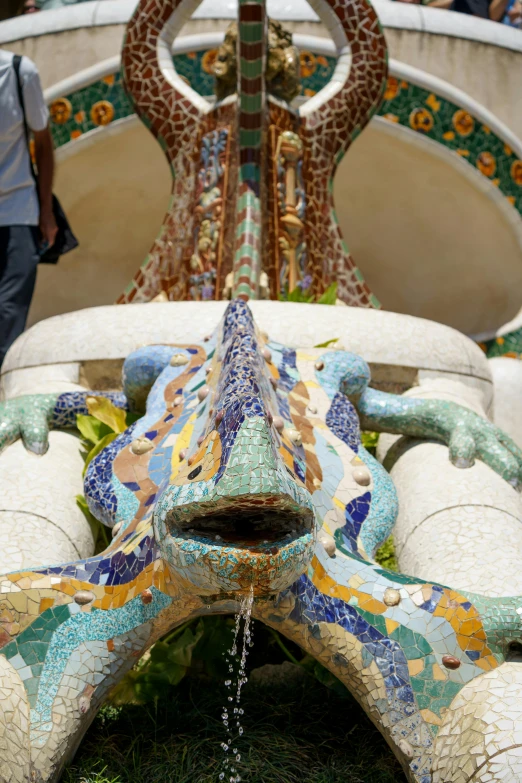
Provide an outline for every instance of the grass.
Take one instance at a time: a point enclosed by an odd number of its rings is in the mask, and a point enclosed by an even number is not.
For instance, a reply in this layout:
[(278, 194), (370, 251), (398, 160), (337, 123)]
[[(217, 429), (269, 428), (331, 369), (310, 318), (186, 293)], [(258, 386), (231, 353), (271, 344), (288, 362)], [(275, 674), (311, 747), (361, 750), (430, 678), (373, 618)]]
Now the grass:
[[(245, 687), (243, 699), (245, 735), (236, 743), (243, 760), (236, 766), (244, 783), (404, 783), (404, 775), (381, 736), (350, 696), (341, 697), (309, 676), (301, 683), (273, 686), (265, 684)], [(206, 783), (217, 783), (223, 756), (220, 744), (225, 738), (220, 719), (221, 709), (225, 700), (224, 686), (188, 678), (167, 693), (169, 697), (147, 706), (106, 707), (101, 710), (87, 734), (73, 763), (64, 773), (61, 783)]]
[[(194, 622), (182, 635), (170, 640), (169, 647), (158, 651), (141, 671), (144, 682), (138, 690), (125, 691), (128, 698), (146, 701), (141, 705), (105, 706), (99, 712), (82, 743), (74, 761), (64, 772), (62, 783), (219, 783), (223, 753), (220, 743), (226, 738), (220, 717), (226, 698), (225, 688), (226, 666), (222, 653), (230, 647), (233, 619), (217, 616)], [(402, 770), (380, 734), (339, 681), (295, 645), (260, 623), (254, 623), (256, 641), (249, 655), (250, 671), (270, 663), (274, 677), (284, 662), (295, 661), (294, 676), (263, 683), (249, 683), (243, 691), (242, 705), (245, 711), (242, 721), (246, 733), (236, 743), (243, 760), (236, 766), (244, 783), (406, 783)], [(377, 559), (384, 567), (396, 569), (393, 539), (388, 539), (377, 554)], [(173, 658), (175, 669), (178, 652), (186, 665), (184, 679), (168, 678)], [(191, 655), (187, 656), (184, 645), (191, 645), (198, 630), (203, 632)]]

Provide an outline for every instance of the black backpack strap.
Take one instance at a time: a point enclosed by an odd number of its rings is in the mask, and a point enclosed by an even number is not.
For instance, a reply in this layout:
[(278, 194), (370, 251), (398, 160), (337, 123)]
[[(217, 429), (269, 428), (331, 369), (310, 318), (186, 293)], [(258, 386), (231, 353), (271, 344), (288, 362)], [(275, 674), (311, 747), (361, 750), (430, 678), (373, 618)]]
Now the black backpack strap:
[(20, 69), (22, 60), (22, 56), (15, 54), (13, 57), (12, 65), (16, 75), (18, 96), (19, 101), (23, 116), (24, 130), (29, 157), (31, 173), (36, 182), (36, 177), (32, 161), (29, 142), (30, 136), (26, 116), (22, 82), (20, 74)]

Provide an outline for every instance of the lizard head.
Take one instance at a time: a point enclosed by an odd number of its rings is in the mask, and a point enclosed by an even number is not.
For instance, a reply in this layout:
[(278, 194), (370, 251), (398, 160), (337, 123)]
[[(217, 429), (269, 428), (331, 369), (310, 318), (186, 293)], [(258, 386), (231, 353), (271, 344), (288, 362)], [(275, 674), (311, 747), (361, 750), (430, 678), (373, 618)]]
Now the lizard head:
[(155, 534), (164, 558), (187, 590), (201, 594), (248, 590), (251, 586), (256, 594), (277, 592), (291, 585), (306, 569), (312, 557), (316, 535), (316, 524), (311, 496), (297, 472), (296, 450), (302, 448), (298, 432), (280, 427), (274, 389), (274, 373), (246, 305), (237, 299), (229, 306), (223, 322), (207, 388), (206, 421), (195, 450), (172, 477), (158, 499), (154, 513)]

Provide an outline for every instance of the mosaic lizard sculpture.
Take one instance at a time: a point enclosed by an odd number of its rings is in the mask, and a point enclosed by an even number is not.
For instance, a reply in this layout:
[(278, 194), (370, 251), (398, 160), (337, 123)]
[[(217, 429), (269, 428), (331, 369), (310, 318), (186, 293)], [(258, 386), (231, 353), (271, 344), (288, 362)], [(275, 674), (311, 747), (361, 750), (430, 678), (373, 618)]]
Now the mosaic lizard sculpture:
[[(522, 598), (487, 599), (384, 570), (371, 561), (373, 551), (391, 532), (397, 509), (396, 494), (387, 473), (361, 446), (360, 427), (438, 439), (448, 444), (452, 461), (463, 468), (479, 457), (517, 487), (522, 471), (522, 453), (501, 431), (471, 412), (447, 402), (405, 399), (370, 389), (368, 364), (354, 354), (324, 349), (301, 351), (269, 342), (256, 331), (245, 299), (258, 295), (263, 247), (264, 3), (239, 1), (239, 109), (236, 180), (229, 178), (239, 201), (232, 221), (213, 211), (210, 217), (232, 232), (220, 250), (232, 269), (234, 297), (217, 332), (199, 345), (149, 346), (127, 357), (123, 371), (123, 392), (108, 395), (115, 405), (143, 415), (90, 462), (85, 479), (85, 497), (94, 516), (113, 529), (113, 542), (105, 552), (81, 561), (0, 576), (0, 780), (10, 783), (56, 780), (108, 692), (156, 639), (189, 618), (211, 612), (234, 612), (244, 592), (254, 592), (253, 615), (300, 644), (339, 677), (382, 731), (413, 783), (449, 783), (446, 716), (457, 716), (455, 700), (503, 663), (510, 645), (521, 640)], [(336, 161), (377, 106), (385, 72), (384, 40), (372, 8), (363, 0), (349, 4), (328, 0), (328, 25), (337, 42), (351, 40), (352, 75), (343, 52), (334, 85), (309, 110), (300, 132), (316, 169), (308, 188), (308, 248), (316, 262), (325, 258), (317, 279), (337, 271), (342, 285), (359, 305), (370, 303), (333, 227), (329, 183)], [(161, 245), (133, 289), (151, 292), (155, 285), (177, 286), (171, 261), (192, 231), (191, 199), (186, 199), (185, 183), (195, 181), (194, 160), (183, 145), (205, 129), (217, 145), (230, 115), (225, 104), (206, 114), (206, 129), (180, 78), (171, 72), (170, 41), (183, 20), (177, 0), (142, 0), (129, 26), (124, 49), (125, 79), (139, 110), (162, 141), (176, 170), (173, 203)], [(0, 449), (20, 437), (36, 454), (46, 451), (48, 427), (72, 427), (97, 392), (23, 396), (0, 404)], [(477, 754), (475, 742), (460, 749), (463, 770)], [(289, 117), (287, 108), (272, 106), (272, 116)], [(198, 252), (209, 250), (207, 225)]]
[[(122, 70), (125, 86), (136, 112), (163, 148), (173, 175), (172, 199), (159, 234), (140, 269), (118, 302), (148, 302), (163, 291), (170, 300), (208, 300), (234, 297), (258, 298), (262, 269), (268, 280), (269, 298), (275, 299), (305, 283), (310, 296), (321, 295), (332, 282), (338, 283), (337, 295), (345, 304), (368, 307), (380, 306), (350, 255), (340, 231), (333, 204), (332, 181), (339, 162), (378, 108), (385, 88), (387, 73), (387, 46), (377, 15), (368, 0), (312, 0), (311, 4), (329, 32), (337, 48), (338, 62), (329, 84), (297, 109), (285, 102), (296, 94), (297, 53), (279, 24), (267, 21), (264, 0), (240, 0), (237, 33), (238, 58), (233, 55), (237, 30), (230, 28), (214, 62), (218, 103), (212, 103), (197, 93), (178, 75), (172, 62), (171, 45), (186, 20), (186, 4), (180, 0), (141, 0), (128, 25), (122, 51)], [(237, 96), (228, 95), (236, 80)]]
[[(55, 781), (108, 692), (157, 638), (186, 619), (211, 612), (234, 612), (243, 593), (254, 590), (253, 616), (278, 629), (327, 666), (349, 689), (378, 726), (401, 761), (410, 781), (429, 783), (436, 780), (433, 748), (443, 715), (464, 686), (502, 664), (509, 644), (521, 639), (521, 598), (489, 599), (386, 571), (371, 561), (372, 554), (392, 529), (397, 509), (395, 490), (387, 473), (361, 445), (360, 427), (438, 439), (448, 443), (452, 460), (463, 467), (479, 457), (515, 485), (522, 477), (522, 452), (495, 426), (453, 403), (408, 399), (370, 389), (369, 365), (355, 354), (331, 350), (298, 351), (265, 340), (256, 330), (248, 306), (239, 299), (229, 305), (218, 331), (199, 345), (145, 347), (128, 356), (123, 367), (123, 393), (106, 393), (117, 406), (144, 414), (91, 461), (85, 477), (85, 495), (93, 515), (113, 529), (114, 541), (105, 552), (83, 561), (6, 575), (0, 579), (0, 686), (2, 697), (0, 717), (1, 781)], [(0, 404), (1, 447), (21, 436), (27, 447), (38, 454), (46, 451), (48, 427), (74, 427), (77, 413), (87, 413), (87, 392), (25, 396)]]

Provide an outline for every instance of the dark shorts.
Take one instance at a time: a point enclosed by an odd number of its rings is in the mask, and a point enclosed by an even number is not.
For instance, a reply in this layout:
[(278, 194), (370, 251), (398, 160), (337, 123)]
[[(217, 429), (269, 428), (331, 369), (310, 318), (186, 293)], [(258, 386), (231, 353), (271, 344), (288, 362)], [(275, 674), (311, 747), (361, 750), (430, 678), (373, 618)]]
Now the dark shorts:
[(0, 367), (9, 347), (24, 330), (36, 280), (36, 272), (39, 259), (38, 250), (39, 232), (37, 226), (14, 225), (16, 226), (0, 226)]

